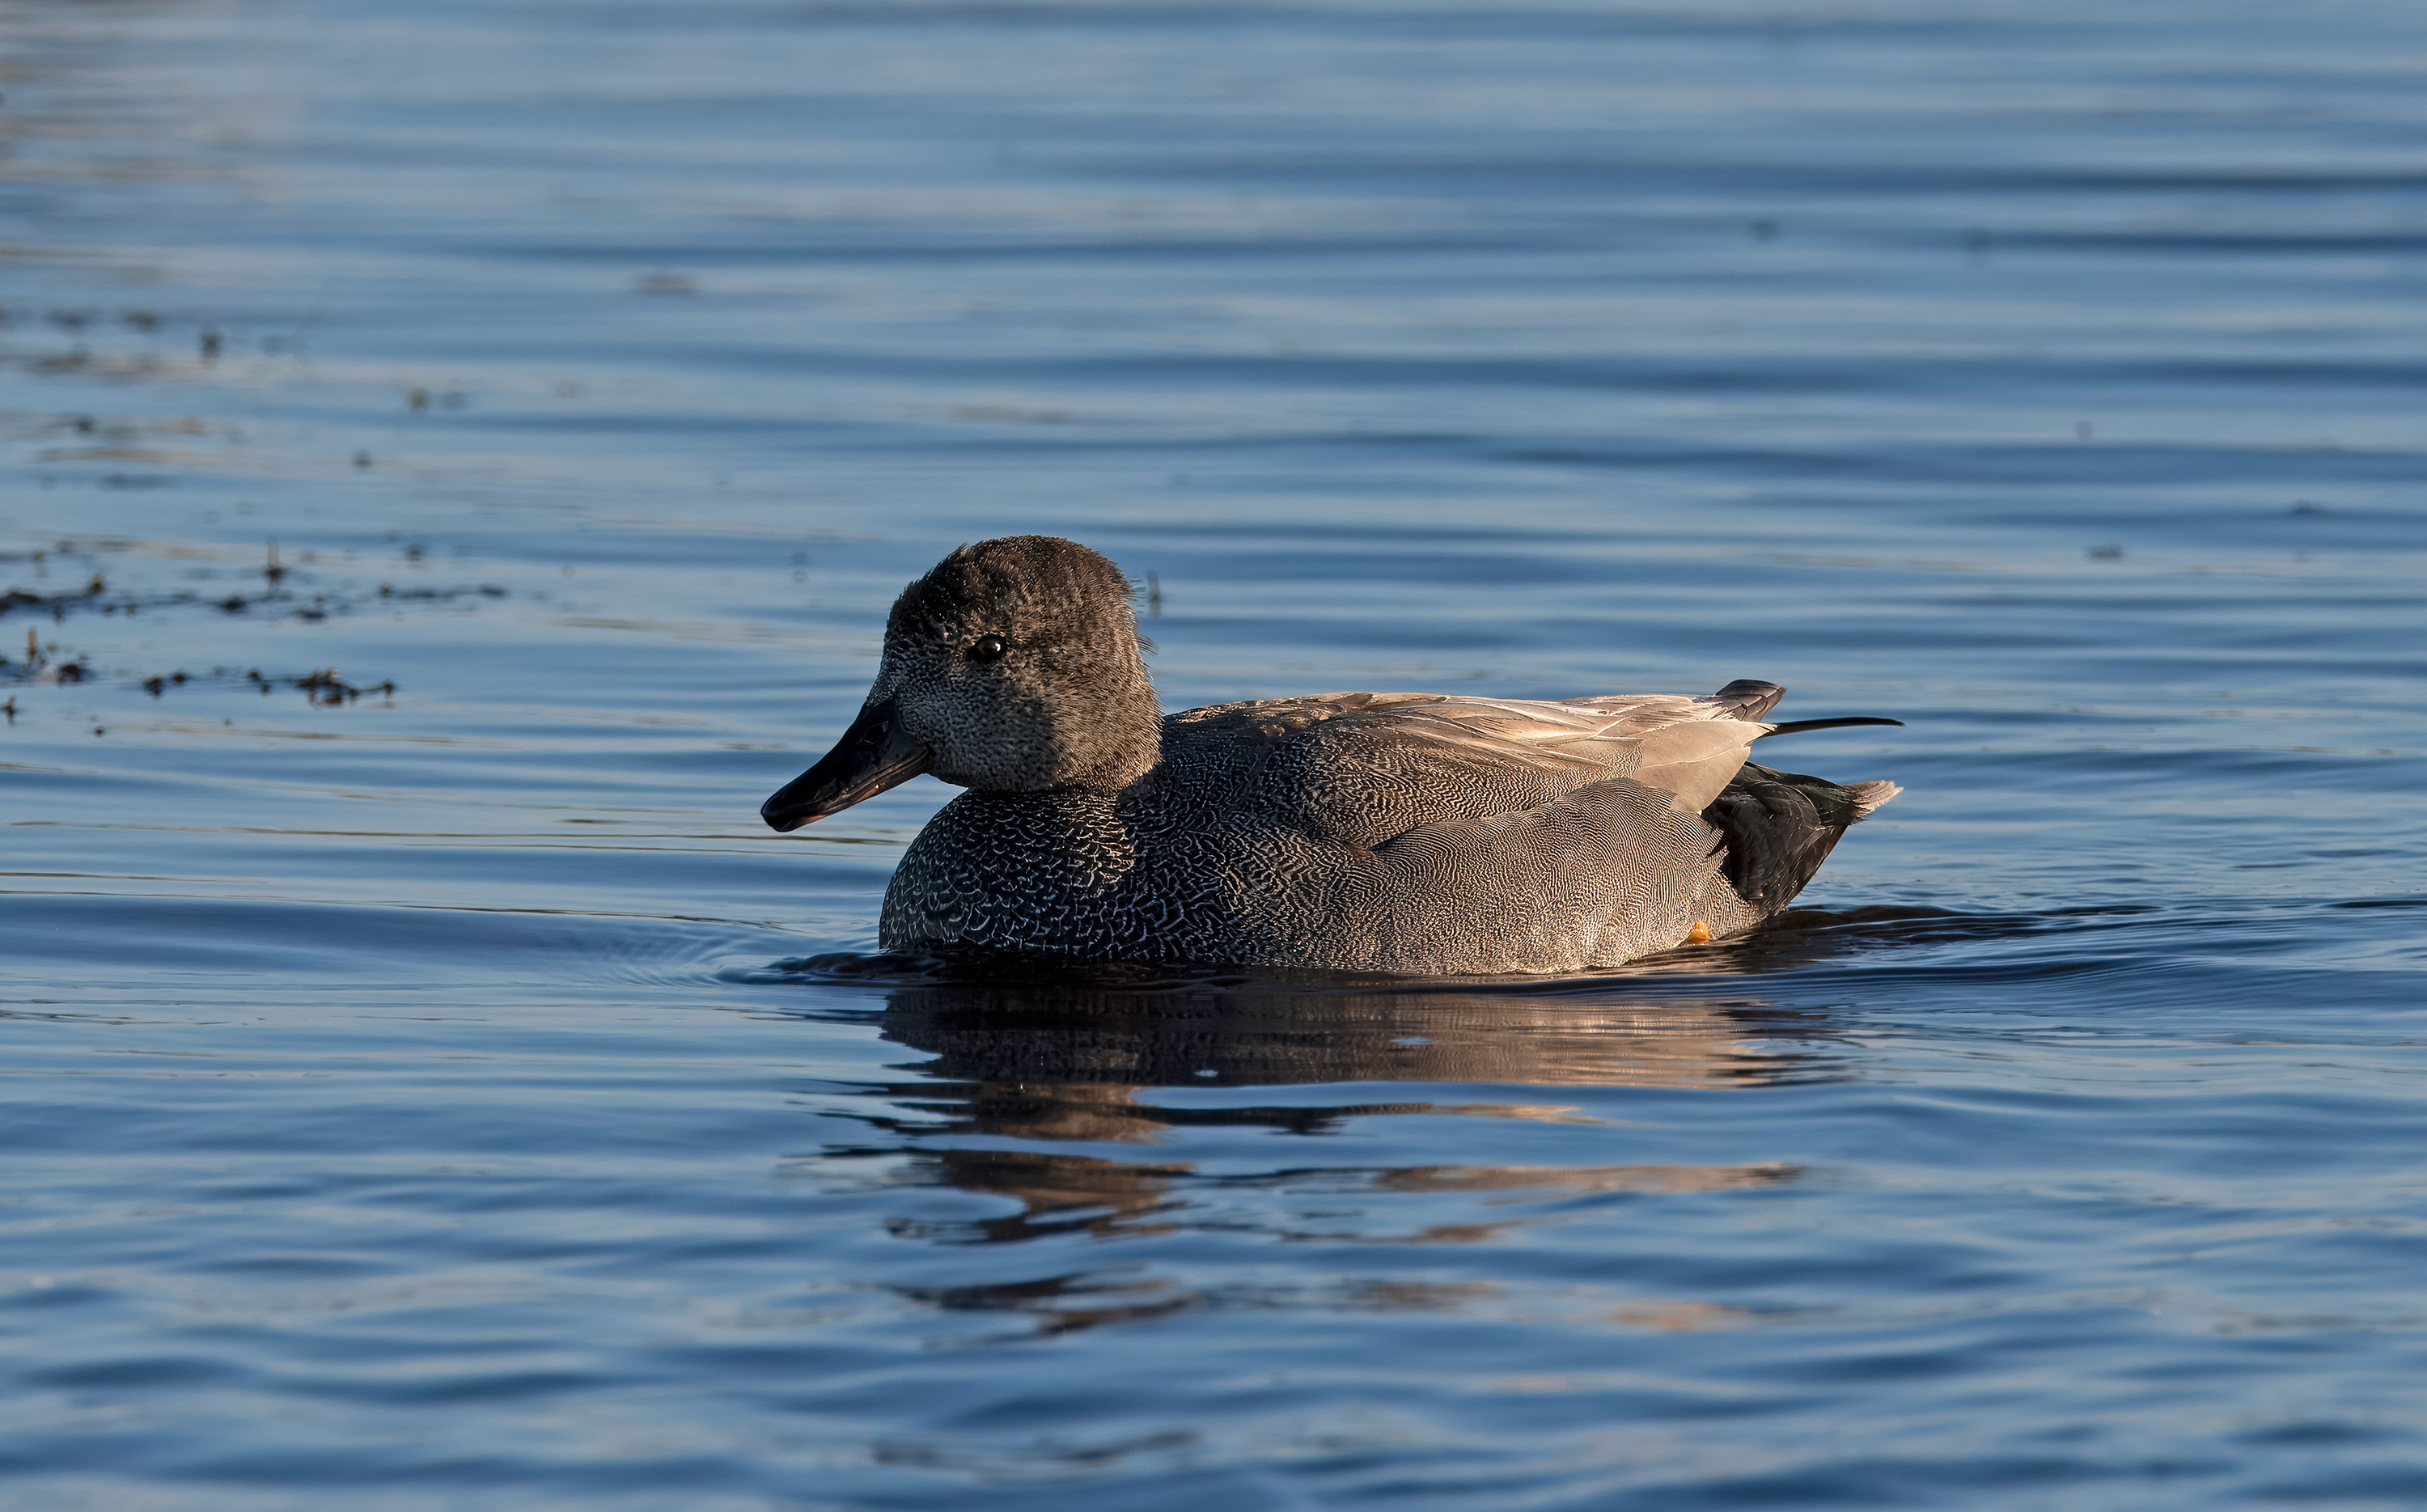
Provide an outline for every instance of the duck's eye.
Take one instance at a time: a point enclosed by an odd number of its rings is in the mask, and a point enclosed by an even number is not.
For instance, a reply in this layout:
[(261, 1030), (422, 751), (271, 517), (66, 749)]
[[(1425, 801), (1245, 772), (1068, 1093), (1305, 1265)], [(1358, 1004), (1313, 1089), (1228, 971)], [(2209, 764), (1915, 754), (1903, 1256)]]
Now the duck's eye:
[(969, 659), (979, 662), (992, 662), (1002, 658), (1007, 649), (1006, 643), (1002, 637), (990, 634), (980, 638), (971, 644), (967, 653)]

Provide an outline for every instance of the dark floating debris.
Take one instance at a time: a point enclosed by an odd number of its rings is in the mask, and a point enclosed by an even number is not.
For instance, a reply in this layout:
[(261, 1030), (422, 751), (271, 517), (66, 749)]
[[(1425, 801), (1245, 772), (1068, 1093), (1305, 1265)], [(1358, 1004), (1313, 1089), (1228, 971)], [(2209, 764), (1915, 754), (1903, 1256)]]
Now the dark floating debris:
[[(0, 591), (0, 618), (18, 612), (46, 614), (55, 622), (63, 622), (69, 613), (82, 611), (132, 615), (143, 610), (192, 607), (214, 609), (227, 615), (241, 615), (257, 610), (310, 623), (321, 622), (374, 600), (446, 603), (470, 597), (505, 598), (509, 590), (494, 584), (402, 589), (383, 582), (373, 593), (357, 589), (339, 593), (318, 593), (305, 600), (293, 591), (292, 578), (310, 576), (307, 569), (286, 564), (273, 537), (269, 540), (262, 574), (266, 588), (210, 595), (191, 591), (140, 595), (122, 592), (112, 594), (103, 575), (95, 574), (83, 588), (48, 593), (13, 586)], [(36, 550), (28, 558), (40, 572), (52, 554)], [(74, 544), (62, 541), (56, 555), (73, 554)], [(407, 557), (419, 561), (421, 547), (408, 548)], [(313, 562), (314, 552), (302, 552), (301, 561)]]
[[(61, 620), (69, 610), (97, 608), (106, 588), (105, 578), (97, 573), (83, 590), (46, 594), (13, 587), (0, 593), (0, 616), (26, 609), (49, 612), (54, 621)], [(40, 562), (42, 554), (37, 553), (34, 559)]]
[[(21, 663), (0, 657), (0, 679), (22, 683), (57, 684), (79, 683), (89, 680), (91, 670), (80, 655), (58, 660), (57, 642), (52, 642), (46, 652), (35, 630), (28, 628), (26, 635), (24, 658)], [(10, 719), (13, 723), (13, 700), (12, 696)]]
[(393, 696), (396, 687), (391, 679), (378, 684), (358, 686), (341, 681), (334, 668), (315, 671), (303, 677), (291, 680), (293, 686), (309, 693), (313, 702), (326, 706), (339, 705), (356, 700), (366, 692), (378, 692), (384, 696)]
[(508, 592), (500, 586), (484, 584), (471, 587), (439, 588), (413, 588), (399, 589), (391, 584), (382, 583), (377, 590), (378, 596), (383, 599), (433, 602), (445, 602), (470, 595), (501, 599)]
[[(346, 681), (335, 667), (316, 669), (302, 675), (265, 674), (256, 667), (237, 675), (228, 668), (215, 668), (208, 675), (191, 675), (183, 670), (142, 677), (136, 684), (155, 700), (171, 689), (204, 682), (255, 686), (265, 696), (281, 688), (301, 691), (318, 707), (334, 707), (351, 703), (370, 693), (393, 698), (398, 687), (392, 679), (357, 683)], [(36, 633), (29, 630), (23, 662), (0, 657), (0, 681), (26, 684), (73, 684), (96, 680), (89, 662), (81, 654), (60, 660), (55, 642), (45, 652)], [(13, 694), (4, 709), (12, 723), (16, 711)]]
[[(148, 594), (112, 592), (106, 577), (97, 571), (80, 587), (52, 593), (12, 586), (0, 591), (0, 618), (13, 613), (41, 614), (57, 624), (75, 610), (132, 616), (146, 610), (184, 609), (318, 623), (371, 603), (431, 605), (509, 597), (509, 589), (494, 584), (399, 588), (384, 582), (372, 589), (347, 584), (342, 592), (298, 593), (297, 586), (313, 580), (316, 553), (305, 550), (290, 564), (274, 537), (266, 539), (261, 588), (220, 594), (190, 591)], [(108, 679), (137, 686), (156, 701), (171, 690), (206, 682), (256, 687), (265, 696), (277, 688), (300, 691), (317, 707), (352, 704), (366, 695), (393, 698), (398, 688), (394, 680), (348, 680), (334, 667), (321, 667), (299, 675), (220, 668), (204, 675), (179, 671), (146, 675), (112, 672)], [(39, 630), (27, 628), (22, 661), (0, 655), (0, 685), (45, 685), (92, 682), (99, 678), (87, 653), (62, 652), (56, 640), (45, 643)], [(53, 547), (0, 560), (30, 561), (39, 575), (80, 552), (76, 541), (61, 540)], [(6, 714), (12, 724), (16, 710), (11, 697)], [(409, 554), (418, 560), (422, 549), (415, 545)]]
[(2121, 560), (2126, 554), (2124, 546), (2116, 545), (2101, 545), (2087, 548), (2086, 555), (2093, 560), (2109, 561)]
[(344, 682), (335, 668), (318, 669), (300, 676), (289, 675), (266, 675), (255, 667), (247, 671), (241, 680), (257, 687), (265, 696), (277, 688), (290, 688), (305, 691), (308, 701), (322, 707), (334, 707), (356, 701), (367, 692), (393, 697), (397, 686), (392, 680), (356, 685)]

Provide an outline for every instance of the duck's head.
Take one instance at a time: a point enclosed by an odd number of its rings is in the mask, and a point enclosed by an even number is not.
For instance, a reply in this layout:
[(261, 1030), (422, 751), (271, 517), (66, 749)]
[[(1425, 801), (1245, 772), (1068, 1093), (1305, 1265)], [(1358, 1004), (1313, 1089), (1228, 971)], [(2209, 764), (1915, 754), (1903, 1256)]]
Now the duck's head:
[(762, 805), (762, 818), (779, 832), (797, 829), (926, 772), (951, 784), (988, 791), (1118, 790), (1152, 768), (1159, 756), (1160, 713), (1143, 660), (1128, 582), (1110, 561), (1081, 545), (1053, 536), (1014, 536), (961, 546), (903, 592), (888, 616), (880, 672), (859, 715), (829, 755)]

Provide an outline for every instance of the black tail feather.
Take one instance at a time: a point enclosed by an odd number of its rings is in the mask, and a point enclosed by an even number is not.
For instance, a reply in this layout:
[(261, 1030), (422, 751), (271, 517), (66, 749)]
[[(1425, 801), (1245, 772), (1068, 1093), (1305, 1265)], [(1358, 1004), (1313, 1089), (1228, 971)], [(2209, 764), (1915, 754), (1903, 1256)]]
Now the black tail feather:
[(1883, 725), (1903, 726), (1904, 721), (1881, 717), (1843, 717), (1784, 723), (1775, 725), (1763, 736), (1757, 739), (1832, 728), (1866, 725)]

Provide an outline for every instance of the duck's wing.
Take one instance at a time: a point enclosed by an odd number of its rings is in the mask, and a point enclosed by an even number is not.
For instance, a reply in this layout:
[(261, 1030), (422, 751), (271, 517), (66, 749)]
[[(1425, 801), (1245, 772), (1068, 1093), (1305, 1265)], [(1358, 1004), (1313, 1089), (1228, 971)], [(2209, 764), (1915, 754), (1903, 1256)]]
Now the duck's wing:
[(1428, 693), (1340, 693), (1212, 707), (1167, 719), (1165, 758), (1169, 769), (1212, 780), (1206, 799), (1253, 806), (1317, 836), (1371, 848), (1416, 826), (1532, 810), (1583, 788), (1621, 780), (1660, 795), (1659, 806), (1679, 814), (1697, 814), (1716, 798), (1743, 764), (1749, 744), (1770, 728), (1759, 720), (1784, 693), (1774, 683), (1737, 682), (1713, 695), (1609, 694), (1550, 702)]

